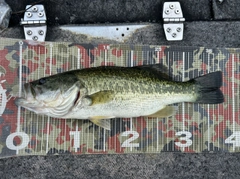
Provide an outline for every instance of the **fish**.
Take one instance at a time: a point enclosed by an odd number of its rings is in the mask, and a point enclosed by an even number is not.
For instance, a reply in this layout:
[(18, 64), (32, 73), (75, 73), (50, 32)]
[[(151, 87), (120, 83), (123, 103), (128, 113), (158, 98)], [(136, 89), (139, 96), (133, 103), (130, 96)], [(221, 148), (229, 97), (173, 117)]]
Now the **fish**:
[(217, 71), (206, 74), (184, 82), (174, 81), (167, 75), (161, 71), (160, 64), (148, 65), (132, 67), (104, 66), (81, 69), (69, 71), (38, 79), (23, 85), (23, 96), (16, 99), (15, 104), (25, 108), (38, 114), (41, 114), (56, 118), (61, 118), (88, 119), (95, 124), (105, 129), (110, 130), (110, 118), (127, 118), (143, 116), (144, 117), (169, 117), (175, 115), (178, 109), (174, 104), (184, 102), (204, 104), (218, 104), (224, 102), (224, 96), (221, 90), (222, 82), (222, 71)]

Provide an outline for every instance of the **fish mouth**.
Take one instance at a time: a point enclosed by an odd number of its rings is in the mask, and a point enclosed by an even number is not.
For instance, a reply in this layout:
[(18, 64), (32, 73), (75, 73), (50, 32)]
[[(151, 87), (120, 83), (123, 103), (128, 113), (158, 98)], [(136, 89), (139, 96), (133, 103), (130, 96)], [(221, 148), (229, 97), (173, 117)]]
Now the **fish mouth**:
[(37, 99), (37, 95), (39, 95), (39, 90), (37, 89), (35, 90), (33, 86), (29, 83), (27, 83), (23, 85), (23, 93), (22, 97), (20, 97), (15, 100), (15, 104), (20, 107), (22, 107), (30, 111), (32, 111), (38, 114), (44, 114), (48, 115), (51, 110), (51, 109), (47, 108), (46, 103), (44, 101)]
[(20, 97), (15, 100), (15, 104), (18, 106), (26, 107), (24, 106), (28, 105), (26, 106), (31, 105), (32, 105), (36, 103), (35, 96), (36, 98), (36, 93), (34, 89), (31, 85), (30, 83), (26, 83), (25, 85), (24, 83), (23, 90), (23, 97)]

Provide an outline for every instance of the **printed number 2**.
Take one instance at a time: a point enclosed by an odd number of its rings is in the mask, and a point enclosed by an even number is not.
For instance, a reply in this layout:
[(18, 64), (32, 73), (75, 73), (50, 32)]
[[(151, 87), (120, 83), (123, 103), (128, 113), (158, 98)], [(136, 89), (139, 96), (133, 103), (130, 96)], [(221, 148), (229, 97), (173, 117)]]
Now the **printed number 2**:
[(238, 130), (237, 132), (233, 132), (233, 134), (226, 139), (225, 142), (227, 144), (233, 144), (233, 147), (240, 147), (240, 133)]
[[(192, 134), (190, 132), (186, 131), (180, 131), (175, 134), (178, 136), (186, 135), (183, 137), (181, 137), (179, 138), (180, 142), (175, 142), (175, 146), (176, 145), (179, 147), (188, 147), (192, 145), (192, 140), (190, 139), (192, 136)], [(185, 143), (182, 143), (182, 141), (185, 141)]]
[(122, 133), (122, 136), (134, 135), (122, 143), (121, 147), (139, 147), (139, 143), (130, 143), (139, 137), (139, 133), (135, 131), (126, 131)]

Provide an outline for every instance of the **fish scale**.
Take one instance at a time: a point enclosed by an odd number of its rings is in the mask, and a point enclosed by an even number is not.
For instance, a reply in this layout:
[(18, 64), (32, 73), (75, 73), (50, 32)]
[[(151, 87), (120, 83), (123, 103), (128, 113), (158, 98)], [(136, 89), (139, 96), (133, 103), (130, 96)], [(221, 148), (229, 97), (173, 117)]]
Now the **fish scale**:
[[(211, 49), (203, 47), (183, 47), (136, 45), (104, 45), (108, 48), (103, 49), (98, 45), (94, 45), (93, 52), (83, 46), (69, 43), (49, 42), (34, 45), (27, 41), (0, 38), (0, 49), (1, 69), (5, 69), (1, 72), (1, 94), (5, 100), (5, 96), (9, 96), (7, 101), (0, 103), (2, 124), (0, 124), (1, 136), (2, 140), (0, 153), (1, 157), (20, 156), (32, 155), (71, 154), (76, 155), (97, 153), (102, 154), (145, 153), (174, 152), (178, 151), (185, 152), (217, 152), (221, 151), (236, 152), (240, 152), (240, 105), (239, 95), (240, 87), (240, 70), (239, 72), (240, 57), (238, 48), (217, 48)], [(167, 67), (168, 75), (176, 81), (182, 81), (194, 78), (215, 71), (223, 71), (223, 85), (221, 88), (226, 101), (222, 104), (195, 104), (189, 103), (179, 104), (177, 113), (174, 116), (165, 118), (140, 117), (126, 118), (116, 118), (111, 120), (111, 131), (100, 128), (87, 120), (65, 119), (58, 119), (36, 114), (27, 110), (17, 108), (13, 100), (10, 96), (19, 96), (18, 91), (21, 91), (21, 84), (46, 76), (55, 74), (59, 71), (65, 71), (74, 70), (77, 66), (81, 68), (94, 67), (96, 63), (98, 66), (103, 62), (111, 62), (120, 66), (128, 66), (129, 62), (135, 60), (133, 64), (141, 64), (145, 63), (143, 54), (151, 54), (148, 59), (149, 61), (162, 64)], [(69, 56), (65, 61), (58, 52), (59, 46), (64, 46), (69, 52)], [(14, 53), (22, 60), (17, 61), (8, 53)], [(52, 59), (56, 57), (56, 63), (47, 63), (45, 59)], [(34, 54), (32, 58), (24, 59), (25, 55), (30, 53)], [(118, 57), (112, 53), (113, 49), (116, 53), (121, 52), (122, 56)], [(87, 65), (89, 58), (89, 53), (91, 53), (92, 62)], [(123, 85), (121, 91), (130, 89)], [(65, 63), (71, 64), (66, 68)], [(211, 56), (207, 55), (211, 50)], [(77, 59), (78, 65), (74, 65)], [(44, 54), (36, 53), (40, 51)], [(137, 78), (132, 76), (133, 79)]]
[[(110, 67), (108, 72), (103, 71), (107, 74), (101, 74), (102, 70), (93, 68), (92, 70), (96, 70), (96, 72), (90, 73), (90, 70), (85, 76), (81, 71), (79, 75), (78, 72), (75, 72), (79, 79), (87, 89), (95, 91), (89, 91), (90, 95), (96, 91), (114, 89), (121, 93), (126, 92), (139, 93), (139, 95), (143, 93), (150, 94), (154, 93), (158, 94), (163, 93), (166, 91), (182, 92), (183, 91), (187, 93), (191, 93), (195, 89), (191, 88), (191, 83), (185, 83), (183, 84), (170, 81), (163, 81), (158, 78), (154, 75), (150, 73), (145, 73), (148, 71), (141, 70), (141, 71), (130, 68), (124, 69), (120, 68), (120, 69), (114, 67)], [(119, 87), (124, 88), (120, 90)], [(182, 89), (185, 87), (187, 89)], [(92, 79), (91, 76), (89, 76), (92, 75)]]

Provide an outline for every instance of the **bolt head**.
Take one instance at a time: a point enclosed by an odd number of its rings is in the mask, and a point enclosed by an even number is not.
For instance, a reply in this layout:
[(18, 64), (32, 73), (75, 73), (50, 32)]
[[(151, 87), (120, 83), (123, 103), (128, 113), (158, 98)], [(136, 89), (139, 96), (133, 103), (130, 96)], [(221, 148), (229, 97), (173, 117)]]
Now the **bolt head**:
[(174, 9), (175, 7), (175, 5), (174, 4), (170, 4), (169, 7), (170, 9)]
[(43, 12), (39, 12), (38, 15), (39, 17), (43, 17), (44, 15), (44, 13)]
[(165, 12), (165, 14), (168, 14), (166, 15), (170, 14), (170, 9), (166, 9)]
[(31, 16), (32, 18), (32, 13), (30, 12), (26, 12), (26, 16), (30, 18)]
[(181, 32), (182, 29), (179, 27), (175, 30), (178, 32)]
[(177, 34), (175, 33), (173, 33), (172, 36), (174, 38), (176, 38)]
[(35, 6), (33, 6), (32, 9), (32, 11), (36, 12), (37, 10), (38, 12), (38, 8)]
[(27, 33), (28, 35), (32, 35), (32, 31), (30, 30), (28, 30)]
[(33, 38), (34, 41), (37, 41), (38, 39), (37, 35), (36, 37), (35, 35)]
[(171, 32), (171, 28), (167, 28), (166, 30), (169, 34)]
[(175, 11), (176, 14), (179, 14), (180, 12), (179, 8), (178, 10), (177, 8)]
[(40, 30), (38, 31), (39, 35), (43, 35), (44, 33), (44, 31), (42, 30)]

